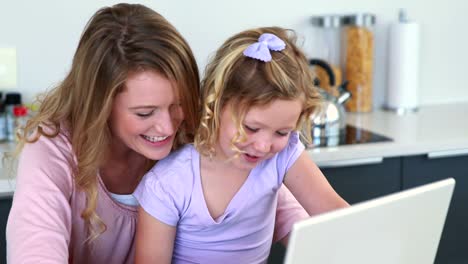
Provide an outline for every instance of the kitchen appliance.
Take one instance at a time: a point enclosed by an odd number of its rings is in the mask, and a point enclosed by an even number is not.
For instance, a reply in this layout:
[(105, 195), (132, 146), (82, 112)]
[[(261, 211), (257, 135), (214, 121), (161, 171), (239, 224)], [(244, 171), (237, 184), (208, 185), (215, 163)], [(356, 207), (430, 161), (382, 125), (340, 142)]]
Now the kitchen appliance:
[[(352, 95), (346, 88), (348, 82), (346, 80), (335, 88), (337, 96), (335, 96), (321, 88), (323, 84), (319, 79), (315, 79), (315, 84), (323, 99), (314, 112), (310, 117), (311, 123), (311, 132), (312, 142), (305, 142), (305, 145), (309, 148), (328, 147), (333, 146), (359, 144), (365, 143), (388, 142), (393, 140), (388, 137), (357, 127), (346, 124), (346, 112), (344, 104)], [(327, 74), (330, 87), (335, 87), (335, 76), (333, 71), (329, 64), (323, 60), (317, 59), (311, 59), (309, 62), (311, 66), (323, 69)]]
[(336, 137), (313, 137), (312, 142), (304, 144), (309, 148), (315, 148), (330, 147), (347, 145), (364, 144), (368, 143), (389, 142), (393, 141), (392, 139), (386, 136), (376, 133), (370, 131), (365, 129), (350, 125), (346, 125), (344, 130)]
[[(339, 96), (335, 96), (321, 88), (322, 84), (318, 79), (315, 79), (315, 84), (323, 99), (313, 112), (310, 117), (312, 128), (312, 138), (320, 138), (325, 139), (328, 141), (338, 140), (339, 135), (343, 133), (346, 125), (346, 112), (343, 104), (350, 98), (351, 94), (346, 89), (347, 82), (345, 82), (335, 88), (336, 92)], [(328, 75), (328, 80), (331, 87), (335, 87), (335, 78), (333, 70), (327, 62), (319, 59), (310, 59), (310, 65), (322, 68)]]

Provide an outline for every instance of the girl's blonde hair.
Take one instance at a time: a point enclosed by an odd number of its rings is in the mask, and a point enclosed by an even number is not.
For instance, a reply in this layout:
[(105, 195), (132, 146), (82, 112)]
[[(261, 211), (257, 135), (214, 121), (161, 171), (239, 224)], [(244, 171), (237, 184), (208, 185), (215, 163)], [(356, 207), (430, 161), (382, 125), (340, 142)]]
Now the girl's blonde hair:
[[(195, 137), (195, 144), (198, 150), (205, 155), (211, 156), (215, 154), (215, 147), (218, 137), (221, 111), (228, 103), (234, 106), (232, 117), (238, 128), (238, 132), (232, 141), (232, 148), (236, 149), (234, 145), (245, 140), (246, 136), (242, 123), (246, 113), (251, 106), (264, 106), (276, 99), (291, 100), (299, 99), (303, 101), (303, 109), (297, 124), (297, 130), (310, 131), (310, 121), (309, 117), (318, 103), (319, 95), (313, 84), (313, 76), (305, 56), (301, 50), (296, 46), (296, 36), (292, 30), (288, 30), (277, 27), (267, 27), (248, 30), (235, 35), (227, 40), (218, 50), (206, 69), (204, 78), (201, 85), (202, 93), (202, 112), (201, 121)], [(280, 51), (271, 51), (272, 61), (266, 62), (247, 57), (243, 53), (248, 46), (256, 42), (262, 33), (272, 33), (285, 42), (286, 48)], [(305, 133), (304, 137), (310, 140), (310, 133)]]
[[(89, 227), (91, 242), (107, 228), (95, 211), (97, 206), (98, 184), (97, 174), (99, 169), (106, 161), (112, 141), (111, 132), (108, 123), (115, 96), (124, 89), (124, 84), (128, 76), (135, 72), (146, 70), (158, 72), (173, 82), (179, 94), (185, 118), (177, 134), (174, 147), (193, 141), (194, 132), (199, 120), (199, 77), (197, 65), (189, 45), (179, 33), (166, 19), (156, 12), (142, 5), (134, 4), (118, 4), (111, 7), (102, 8), (95, 13), (86, 26), (73, 59), (71, 70), (62, 82), (39, 100), (40, 105), (37, 115), (30, 119), (21, 134), (17, 153), (28, 143), (34, 143), (42, 136), (53, 138), (64, 128), (68, 131), (70, 140), (76, 159), (76, 165), (71, 164), (76, 186), (86, 193), (87, 201), (86, 206), (81, 215)], [(47, 130), (43, 129), (47, 125)]]

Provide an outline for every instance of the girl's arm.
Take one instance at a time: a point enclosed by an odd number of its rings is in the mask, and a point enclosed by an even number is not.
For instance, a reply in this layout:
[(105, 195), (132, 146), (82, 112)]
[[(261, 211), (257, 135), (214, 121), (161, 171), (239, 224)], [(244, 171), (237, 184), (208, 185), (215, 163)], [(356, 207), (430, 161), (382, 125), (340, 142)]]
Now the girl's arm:
[(176, 227), (168, 225), (158, 220), (149, 214), (140, 206), (138, 214), (138, 221), (136, 235), (136, 246), (135, 263), (167, 263), (171, 263), (174, 243), (176, 231)]
[(284, 183), (307, 212), (310, 215), (314, 215), (340, 208), (349, 206), (349, 204), (336, 193), (323, 174), (313, 161), (309, 157), (306, 151), (303, 151), (288, 171), (284, 179)]

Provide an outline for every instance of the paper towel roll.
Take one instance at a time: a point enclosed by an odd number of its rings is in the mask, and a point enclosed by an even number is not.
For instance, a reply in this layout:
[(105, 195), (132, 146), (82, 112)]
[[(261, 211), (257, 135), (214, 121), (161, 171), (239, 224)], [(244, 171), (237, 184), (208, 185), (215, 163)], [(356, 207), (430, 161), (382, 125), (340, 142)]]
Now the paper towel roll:
[(419, 35), (420, 29), (419, 24), (412, 22), (399, 22), (390, 26), (389, 31), (388, 56), (387, 96), (386, 108), (400, 112), (416, 110), (419, 105), (419, 54), (420, 50), (419, 41)]

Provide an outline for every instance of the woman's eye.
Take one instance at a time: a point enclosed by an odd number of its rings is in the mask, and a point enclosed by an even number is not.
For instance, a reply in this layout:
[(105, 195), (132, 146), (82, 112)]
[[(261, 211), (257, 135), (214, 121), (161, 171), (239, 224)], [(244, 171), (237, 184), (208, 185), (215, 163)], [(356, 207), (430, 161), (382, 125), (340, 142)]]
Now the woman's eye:
[(245, 125), (244, 124), (245, 129), (249, 131), (250, 132), (256, 132), (259, 130), (257, 128), (253, 128), (249, 126)]
[(142, 117), (148, 117), (152, 115), (153, 113), (153, 111), (149, 112), (141, 113), (136, 113), (137, 116)]

